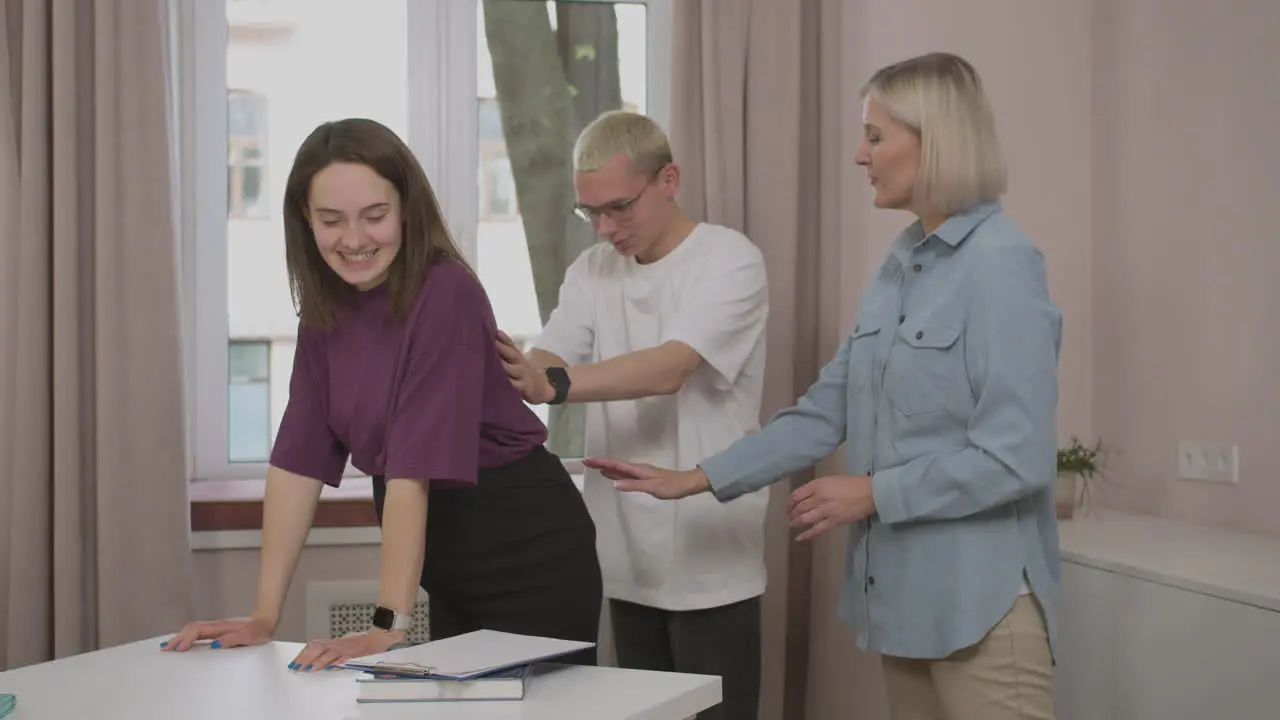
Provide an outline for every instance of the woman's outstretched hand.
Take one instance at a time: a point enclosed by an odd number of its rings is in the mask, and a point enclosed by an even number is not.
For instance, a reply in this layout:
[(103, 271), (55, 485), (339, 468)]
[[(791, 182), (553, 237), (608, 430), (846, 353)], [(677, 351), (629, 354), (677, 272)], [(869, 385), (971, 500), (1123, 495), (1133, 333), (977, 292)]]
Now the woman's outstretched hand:
[(275, 624), (265, 618), (253, 617), (247, 617), (213, 621), (204, 621), (188, 623), (173, 637), (161, 645), (162, 650), (168, 652), (181, 652), (191, 649), (198, 641), (211, 641), (211, 648), (228, 648), (257, 645), (270, 641), (275, 631)]
[(605, 458), (588, 458), (583, 461), (585, 466), (599, 471), (604, 477), (612, 481), (619, 491), (630, 492), (645, 492), (657, 498), (666, 500), (677, 499), (710, 490), (709, 480), (700, 468), (686, 471), (676, 471), (642, 463), (631, 463)]

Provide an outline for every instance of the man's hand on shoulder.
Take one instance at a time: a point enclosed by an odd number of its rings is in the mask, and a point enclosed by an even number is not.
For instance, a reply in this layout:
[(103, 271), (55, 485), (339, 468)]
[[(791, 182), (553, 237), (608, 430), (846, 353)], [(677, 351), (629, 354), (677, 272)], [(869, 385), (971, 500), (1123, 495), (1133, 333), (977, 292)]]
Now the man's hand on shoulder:
[(544, 370), (532, 363), (509, 336), (500, 331), (495, 342), (505, 370), (513, 386), (519, 391), (526, 402), (537, 404), (549, 403), (555, 396), (555, 392)]

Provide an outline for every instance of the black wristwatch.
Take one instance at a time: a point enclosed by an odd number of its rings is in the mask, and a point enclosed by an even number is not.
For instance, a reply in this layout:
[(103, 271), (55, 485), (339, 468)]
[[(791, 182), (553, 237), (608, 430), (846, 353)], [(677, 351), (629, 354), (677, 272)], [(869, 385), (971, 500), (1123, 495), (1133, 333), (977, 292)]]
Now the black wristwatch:
[(554, 397), (547, 403), (550, 405), (558, 405), (566, 402), (570, 387), (570, 379), (566, 368), (557, 366), (547, 368), (545, 372), (548, 379), (555, 392)]
[(408, 615), (402, 615), (391, 609), (381, 606), (377, 606), (373, 614), (372, 621), (373, 626), (385, 631), (406, 631), (411, 627), (412, 617)]

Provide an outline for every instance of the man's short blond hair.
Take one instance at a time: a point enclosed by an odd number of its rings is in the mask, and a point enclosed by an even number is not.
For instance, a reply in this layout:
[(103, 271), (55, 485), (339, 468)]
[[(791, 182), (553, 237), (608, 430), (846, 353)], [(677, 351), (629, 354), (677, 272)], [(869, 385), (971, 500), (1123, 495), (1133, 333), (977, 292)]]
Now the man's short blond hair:
[(574, 147), (574, 172), (593, 172), (598, 170), (614, 157), (620, 154), (627, 156), (631, 170), (637, 174), (653, 174), (674, 160), (667, 135), (657, 122), (642, 114), (629, 111), (617, 110), (603, 113), (580, 133)]
[(936, 211), (949, 215), (962, 211), (982, 202), (998, 199), (1007, 190), (1007, 173), (996, 131), (994, 117), (978, 74), (970, 63), (957, 55), (938, 52), (915, 57), (883, 68), (876, 72), (862, 89), (863, 97), (872, 96), (895, 119), (914, 131), (921, 140), (921, 165), (914, 197)]

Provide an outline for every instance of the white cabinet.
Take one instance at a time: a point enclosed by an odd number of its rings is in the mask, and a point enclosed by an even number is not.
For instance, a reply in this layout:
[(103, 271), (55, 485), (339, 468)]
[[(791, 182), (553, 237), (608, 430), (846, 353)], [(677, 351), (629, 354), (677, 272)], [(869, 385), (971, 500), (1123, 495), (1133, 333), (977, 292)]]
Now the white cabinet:
[(1057, 703), (1059, 720), (1280, 720), (1280, 588), (1271, 584), (1280, 578), (1280, 541), (1239, 535), (1155, 518), (1103, 513), (1062, 525), (1063, 562)]

